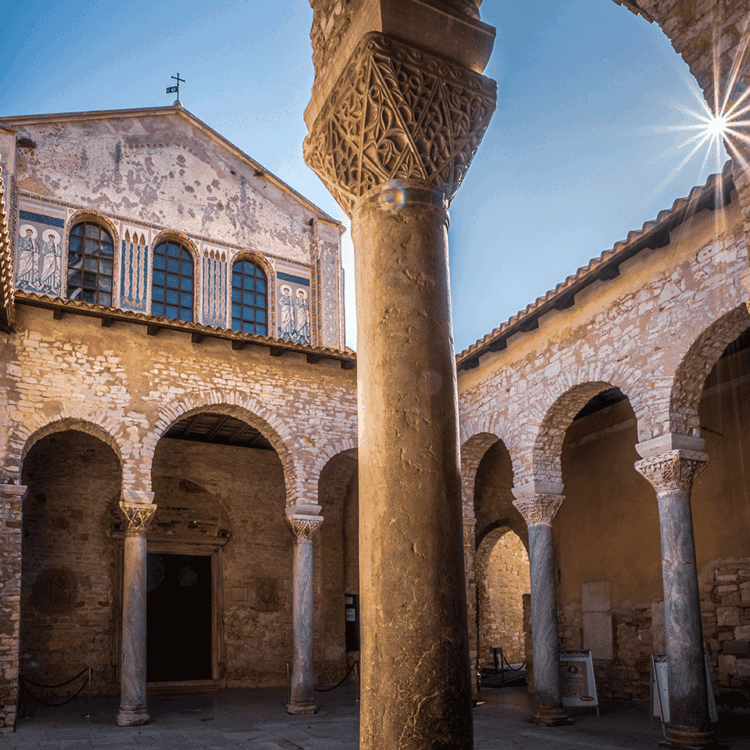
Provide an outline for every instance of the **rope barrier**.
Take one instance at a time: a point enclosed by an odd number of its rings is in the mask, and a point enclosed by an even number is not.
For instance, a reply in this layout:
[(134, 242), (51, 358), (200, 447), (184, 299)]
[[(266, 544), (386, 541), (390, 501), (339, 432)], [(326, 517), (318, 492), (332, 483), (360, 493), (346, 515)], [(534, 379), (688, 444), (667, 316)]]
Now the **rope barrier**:
[(354, 661), (344, 676), (341, 681), (332, 687), (328, 688), (313, 688), (317, 692), (329, 692), (341, 686), (347, 679), (354, 668), (358, 663), (357, 661)]
[[(86, 667), (82, 671), (72, 678), (64, 682), (51, 685), (46, 685), (21, 676), (19, 678), (20, 685), (24, 694), (41, 705), (47, 707), (57, 708), (67, 705), (77, 698), (88, 684), (89, 690), (89, 716), (90, 714), (91, 667)], [(83, 682), (76, 692), (62, 702), (57, 702), (53, 703), (40, 698), (29, 689), (29, 685), (43, 689), (54, 689), (68, 685), (75, 681), (88, 672), (87, 680)]]
[(507, 661), (504, 654), (502, 654), (502, 660), (507, 667), (512, 671), (517, 672), (519, 672), (525, 668), (525, 661), (517, 668), (513, 668)]

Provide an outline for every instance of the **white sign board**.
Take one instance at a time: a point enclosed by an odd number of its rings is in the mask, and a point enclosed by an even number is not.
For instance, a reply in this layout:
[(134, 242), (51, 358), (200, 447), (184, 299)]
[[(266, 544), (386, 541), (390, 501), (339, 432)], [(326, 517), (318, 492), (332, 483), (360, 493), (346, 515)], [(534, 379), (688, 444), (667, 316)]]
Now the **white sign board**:
[[(652, 718), (660, 718), (663, 725), (669, 724), (670, 720), (668, 685), (668, 670), (666, 654), (651, 654), (651, 712)], [(712, 723), (718, 723), (718, 714), (711, 680), (707, 655), (704, 655), (708, 698), (709, 718)]]
[(598, 700), (593, 669), (593, 662), (590, 649), (568, 650), (559, 652), (559, 668), (562, 697), (562, 703), (564, 707), (596, 707), (598, 712)]

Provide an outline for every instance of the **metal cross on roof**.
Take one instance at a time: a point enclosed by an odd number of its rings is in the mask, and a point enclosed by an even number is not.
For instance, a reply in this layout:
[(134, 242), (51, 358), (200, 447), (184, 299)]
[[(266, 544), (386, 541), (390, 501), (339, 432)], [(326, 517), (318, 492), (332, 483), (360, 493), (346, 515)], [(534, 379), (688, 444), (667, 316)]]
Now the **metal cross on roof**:
[(177, 76), (170, 76), (177, 81), (177, 85), (167, 87), (166, 93), (177, 93), (177, 99), (179, 102), (179, 86), (180, 82), (185, 82), (185, 79), (181, 79), (178, 71)]

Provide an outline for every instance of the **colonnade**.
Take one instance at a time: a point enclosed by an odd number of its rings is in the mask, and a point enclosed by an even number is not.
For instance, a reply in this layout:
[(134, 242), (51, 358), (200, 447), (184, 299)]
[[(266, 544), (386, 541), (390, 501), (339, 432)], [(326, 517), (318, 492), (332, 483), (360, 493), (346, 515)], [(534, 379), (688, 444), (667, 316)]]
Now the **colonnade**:
[[(668, 433), (635, 446), (642, 459), (634, 466), (654, 487), (659, 510), (665, 613), (665, 627), (669, 680), (670, 723), (667, 734), (667, 745), (676, 748), (708, 748), (719, 746), (715, 728), (711, 723), (709, 713), (695, 548), (691, 510), (691, 491), (693, 482), (710, 458), (701, 450), (705, 441), (696, 437)], [(553, 519), (564, 499), (562, 484), (536, 481), (513, 487), (514, 503), (528, 525), (530, 570), (534, 677), (534, 706), (531, 720), (535, 723), (551, 726), (569, 723), (563, 706), (558, 664), (559, 641), (555, 589), (555, 571), (551, 529)]]

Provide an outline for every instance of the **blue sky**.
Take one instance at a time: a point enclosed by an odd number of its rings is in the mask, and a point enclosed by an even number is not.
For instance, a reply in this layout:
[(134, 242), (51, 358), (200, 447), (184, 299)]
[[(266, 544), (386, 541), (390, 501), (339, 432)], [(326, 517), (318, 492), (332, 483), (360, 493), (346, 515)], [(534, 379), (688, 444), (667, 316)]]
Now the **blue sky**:
[[(461, 351), (626, 236), (716, 170), (715, 158), (706, 165), (698, 154), (676, 176), (672, 174), (688, 153), (684, 133), (666, 129), (691, 120), (679, 108), (698, 106), (687, 68), (659, 29), (609, 0), (548, 0), (518, 1), (484, 0), (481, 18), (498, 29), (495, 50), (485, 73), (498, 82), (498, 107), (483, 143), (451, 209), (450, 245), (452, 300), (456, 350)], [(185, 107), (347, 226), (349, 222), (302, 158), (302, 141), (306, 133), (302, 115), (309, 98), (313, 77), (309, 34), (313, 13), (306, 0), (217, 0), (212, 6), (193, 0), (55, 1), (28, 0), (9, 6), (0, 36), (0, 115), (12, 115), (160, 106), (174, 101), (164, 90), (177, 70), (186, 81), (180, 92)], [(353, 252), (348, 232), (344, 244), (347, 291), (347, 340), (356, 349)]]

